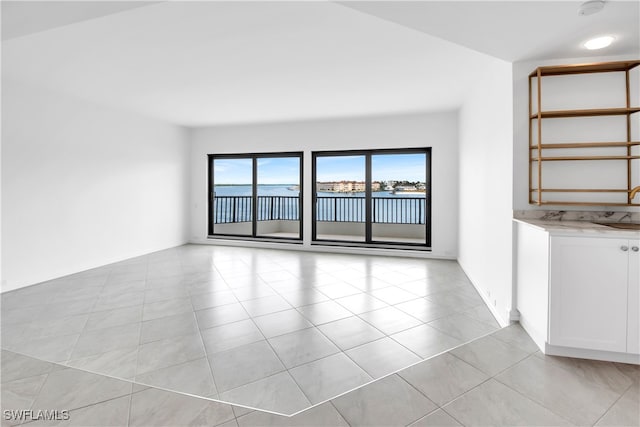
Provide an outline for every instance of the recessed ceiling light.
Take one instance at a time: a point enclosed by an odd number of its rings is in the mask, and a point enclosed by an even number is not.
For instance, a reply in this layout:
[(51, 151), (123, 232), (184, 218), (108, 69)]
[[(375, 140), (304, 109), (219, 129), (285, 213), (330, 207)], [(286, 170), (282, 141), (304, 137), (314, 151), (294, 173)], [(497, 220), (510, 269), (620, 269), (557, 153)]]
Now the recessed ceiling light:
[(602, 0), (591, 0), (587, 1), (580, 6), (578, 10), (578, 15), (582, 16), (586, 16), (594, 14), (600, 12), (604, 8), (605, 2)]
[(584, 47), (590, 50), (595, 50), (604, 48), (609, 46), (616, 39), (612, 36), (602, 36), (591, 39), (584, 43)]

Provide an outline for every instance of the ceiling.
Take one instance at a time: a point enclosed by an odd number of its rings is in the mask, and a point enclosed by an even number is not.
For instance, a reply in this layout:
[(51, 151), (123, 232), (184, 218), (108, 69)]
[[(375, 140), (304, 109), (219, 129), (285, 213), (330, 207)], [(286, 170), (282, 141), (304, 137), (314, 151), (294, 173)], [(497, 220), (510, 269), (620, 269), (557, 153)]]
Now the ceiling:
[(158, 2), (136, 1), (2, 1), (2, 8), (3, 17), (1, 30), (2, 41), (39, 32), (115, 13), (134, 8), (152, 4)]
[(638, 2), (612, 2), (599, 14), (588, 17), (577, 17), (578, 2), (347, 2), (187, 2), (2, 2), (2, 68), (4, 84), (15, 80), (182, 125), (195, 126), (340, 117), (457, 109), (478, 77), (476, 73), (489, 63), (527, 59), (586, 56), (579, 43), (592, 32), (615, 32), (620, 43), (606, 54), (638, 52)]
[(616, 43), (606, 50), (606, 55), (626, 54), (640, 51), (640, 1), (607, 0), (603, 11), (589, 16), (578, 16), (578, 9), (584, 0), (578, 1), (365, 1), (340, 2), (345, 6), (418, 30), (510, 62), (538, 59), (568, 58), (602, 54), (602, 52), (588, 52), (581, 46), (586, 40), (599, 35), (612, 35), (616, 37)]

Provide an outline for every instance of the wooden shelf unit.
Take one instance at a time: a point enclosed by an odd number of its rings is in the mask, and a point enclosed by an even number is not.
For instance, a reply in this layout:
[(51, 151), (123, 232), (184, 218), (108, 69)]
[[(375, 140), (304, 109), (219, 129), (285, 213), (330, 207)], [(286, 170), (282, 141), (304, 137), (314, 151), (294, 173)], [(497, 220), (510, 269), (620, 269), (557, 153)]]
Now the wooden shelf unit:
[[(574, 65), (544, 66), (536, 68), (529, 76), (529, 203), (539, 205), (596, 206), (640, 206), (640, 202), (634, 202), (630, 195), (634, 187), (640, 184), (632, 182), (632, 160), (639, 160), (640, 156), (632, 154), (632, 147), (640, 146), (640, 141), (632, 141), (631, 118), (633, 114), (640, 112), (640, 106), (631, 106), (630, 70), (640, 65), (640, 60), (593, 63)], [(619, 108), (600, 108), (557, 110), (542, 110), (542, 77), (611, 72), (624, 73), (626, 98), (625, 107)], [(627, 177), (626, 188), (544, 188), (542, 182), (544, 162), (567, 162), (570, 161), (620, 161), (625, 164)], [(542, 119), (555, 119), (597, 116), (626, 116), (626, 141), (559, 143), (543, 143), (542, 138)], [(543, 193), (627, 193), (627, 203), (598, 201), (569, 201), (543, 200)], [(626, 155), (591, 155), (543, 156), (543, 150), (564, 149), (583, 149), (587, 148), (626, 148)], [(532, 79), (536, 79), (537, 105), (535, 114), (533, 106)], [(537, 124), (537, 135), (534, 139), (534, 123)], [(534, 169), (537, 175), (534, 183)]]
[(596, 161), (603, 160), (621, 160), (640, 159), (640, 156), (554, 156), (547, 157), (541, 157), (543, 158), (534, 157), (530, 160), (535, 161), (562, 161), (583, 160), (587, 161), (588, 160)]
[(531, 119), (542, 118), (557, 118), (580, 117), (601, 116), (622, 115), (635, 113), (640, 111), (640, 108), (606, 108), (604, 109), (592, 109), (570, 110), (548, 111), (543, 111), (538, 114), (534, 114), (530, 116)]
[[(634, 146), (640, 145), (640, 142), (636, 141), (632, 141), (630, 142), (594, 142), (572, 143), (541, 144), (541, 149), (551, 149), (574, 148), (587, 148), (610, 147), (625, 147), (629, 145)], [(539, 145), (532, 145), (529, 149), (537, 149)]]

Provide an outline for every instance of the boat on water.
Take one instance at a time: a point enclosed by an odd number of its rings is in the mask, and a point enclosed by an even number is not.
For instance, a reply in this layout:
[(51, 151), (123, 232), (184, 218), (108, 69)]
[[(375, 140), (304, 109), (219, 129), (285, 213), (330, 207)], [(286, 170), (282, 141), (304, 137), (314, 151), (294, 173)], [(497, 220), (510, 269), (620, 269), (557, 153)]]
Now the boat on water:
[(426, 193), (425, 189), (421, 188), (417, 188), (414, 186), (397, 186), (392, 190), (391, 194), (406, 193)]

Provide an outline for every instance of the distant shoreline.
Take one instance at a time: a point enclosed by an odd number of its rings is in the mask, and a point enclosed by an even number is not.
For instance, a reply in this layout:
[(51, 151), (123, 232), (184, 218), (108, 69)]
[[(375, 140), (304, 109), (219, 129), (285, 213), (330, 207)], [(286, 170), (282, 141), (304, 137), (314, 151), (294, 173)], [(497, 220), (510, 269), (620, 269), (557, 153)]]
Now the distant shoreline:
[[(399, 190), (381, 189), (372, 191), (375, 194), (386, 194), (399, 196), (403, 194), (410, 195), (426, 195), (426, 190)], [(257, 187), (278, 187), (294, 192), (299, 192), (299, 185), (295, 184), (258, 184)], [(364, 191), (319, 190), (318, 194), (343, 194), (347, 195), (362, 194), (366, 193)], [(215, 184), (213, 188), (234, 187), (245, 187), (250, 188), (252, 184)]]

